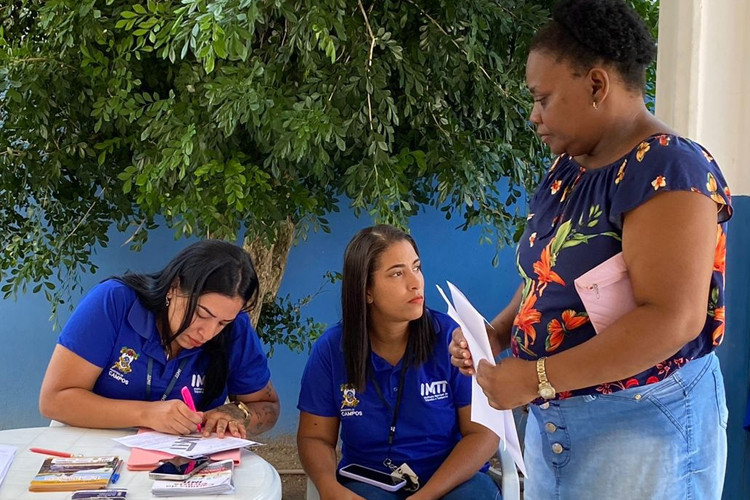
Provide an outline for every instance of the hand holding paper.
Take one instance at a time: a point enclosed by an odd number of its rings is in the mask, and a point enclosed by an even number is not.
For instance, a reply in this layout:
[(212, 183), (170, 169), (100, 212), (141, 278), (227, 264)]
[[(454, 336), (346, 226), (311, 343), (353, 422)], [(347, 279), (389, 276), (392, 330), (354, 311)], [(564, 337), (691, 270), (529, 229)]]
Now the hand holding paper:
[(448, 286), (455, 303), (455, 309), (452, 305), (441, 288), (437, 286), (438, 291), (449, 306), (448, 314), (459, 324), (472, 356), (473, 366), (476, 372), (480, 360), (484, 359), (494, 364), (494, 358), (492, 354), (492, 350), (487, 336), (485, 326), (486, 321), (473, 307), (461, 292), (455, 286), (448, 282)]
[[(465, 296), (452, 283), (447, 282), (454, 304), (450, 302), (441, 288), (437, 286), (438, 290), (448, 305), (448, 315), (456, 321), (461, 328), (471, 353), (475, 370), (477, 370), (480, 361), (484, 360), (494, 366), (495, 363), (485, 326), (486, 320), (471, 304)], [(472, 397), (471, 420), (484, 426), (496, 433), (513, 458), (520, 471), (526, 476), (526, 471), (524, 463), (513, 416), (511, 410), (496, 410), (490, 406), (486, 396), (477, 382), (476, 375), (472, 379)]]
[(511, 409), (527, 404), (538, 398), (538, 389), (535, 362), (524, 360), (513, 357), (508, 357), (501, 360), (494, 366), (486, 362), (481, 364), (476, 376), (477, 382), (493, 408), (500, 409)]

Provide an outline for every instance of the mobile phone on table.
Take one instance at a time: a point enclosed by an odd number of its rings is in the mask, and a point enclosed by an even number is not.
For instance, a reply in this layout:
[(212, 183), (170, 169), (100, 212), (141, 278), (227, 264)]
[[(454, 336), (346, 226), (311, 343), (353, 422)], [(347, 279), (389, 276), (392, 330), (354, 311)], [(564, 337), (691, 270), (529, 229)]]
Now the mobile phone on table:
[(149, 473), (149, 478), (160, 480), (185, 480), (204, 468), (211, 462), (208, 456), (201, 456), (194, 458), (174, 457), (174, 458), (160, 462), (160, 465)]
[(378, 487), (387, 491), (396, 491), (406, 485), (406, 479), (391, 476), (390, 474), (357, 464), (350, 464), (338, 469), (341, 476), (353, 479)]
[(98, 489), (96, 490), (80, 490), (72, 493), (71, 498), (73, 500), (117, 500), (126, 498), (127, 494), (127, 489)]

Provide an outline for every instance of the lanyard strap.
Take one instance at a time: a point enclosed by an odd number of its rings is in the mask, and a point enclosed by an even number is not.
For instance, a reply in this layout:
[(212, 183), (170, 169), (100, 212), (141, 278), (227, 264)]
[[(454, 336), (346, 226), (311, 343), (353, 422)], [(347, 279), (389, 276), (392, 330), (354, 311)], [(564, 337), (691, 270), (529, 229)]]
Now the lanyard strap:
[(388, 445), (392, 445), (395, 436), (396, 428), (396, 424), (398, 419), (400, 406), (402, 398), (405, 379), (406, 367), (402, 365), (399, 377), (399, 384), (395, 407), (394, 409), (386, 399), (376, 379), (373, 368), (372, 378), (372, 382), (379, 397), (389, 409), (393, 411), (393, 416), (391, 424), (389, 428)]
[[(160, 399), (160, 401), (164, 401), (172, 390), (177, 381), (178, 380), (187, 361), (187, 358), (183, 358), (180, 363), (175, 373)], [(153, 358), (149, 357), (147, 366), (146, 389), (146, 400), (151, 402), (151, 390), (153, 366)]]

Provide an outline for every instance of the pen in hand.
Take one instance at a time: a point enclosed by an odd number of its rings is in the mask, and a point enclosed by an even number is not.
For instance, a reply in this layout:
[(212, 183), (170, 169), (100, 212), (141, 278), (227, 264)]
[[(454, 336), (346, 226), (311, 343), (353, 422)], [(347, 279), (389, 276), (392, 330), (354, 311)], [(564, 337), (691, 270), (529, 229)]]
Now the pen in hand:
[[(184, 386), (181, 390), (181, 395), (183, 400), (188, 407), (194, 412), (196, 412), (196, 408), (192, 396), (188, 387)], [(200, 432), (202, 428), (201, 424), (197, 424), (197, 430)]]

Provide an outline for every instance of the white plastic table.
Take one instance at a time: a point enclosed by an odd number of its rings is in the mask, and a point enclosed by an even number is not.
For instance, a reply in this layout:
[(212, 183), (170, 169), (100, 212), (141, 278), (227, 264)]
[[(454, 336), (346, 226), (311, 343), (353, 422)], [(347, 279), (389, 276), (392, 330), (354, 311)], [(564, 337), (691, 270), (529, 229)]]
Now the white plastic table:
[[(110, 430), (65, 427), (43, 427), (15, 429), (0, 431), (0, 443), (17, 447), (15, 458), (5, 479), (0, 488), (0, 499), (68, 500), (72, 492), (28, 492), (28, 485), (39, 469), (46, 456), (28, 451), (30, 447), (44, 448), (89, 456), (106, 455), (118, 455), (127, 461), (130, 449), (116, 442), (112, 439), (136, 433), (135, 429)], [(241, 464), (235, 468), (234, 477), (235, 495), (192, 496), (188, 498), (203, 499), (214, 498), (256, 500), (278, 500), (282, 498), (281, 482), (278, 472), (264, 459), (249, 451), (243, 449)], [(155, 498), (150, 493), (153, 480), (149, 479), (147, 471), (128, 471), (124, 464), (120, 469), (120, 479), (112, 488), (124, 488), (128, 490), (128, 500)]]

